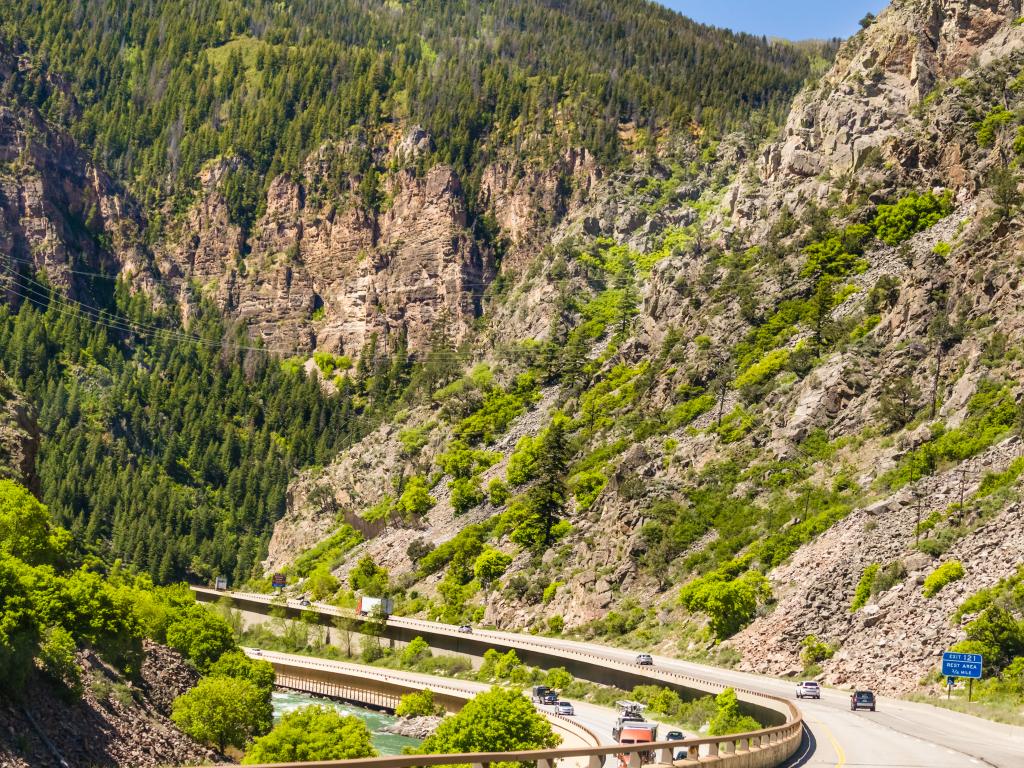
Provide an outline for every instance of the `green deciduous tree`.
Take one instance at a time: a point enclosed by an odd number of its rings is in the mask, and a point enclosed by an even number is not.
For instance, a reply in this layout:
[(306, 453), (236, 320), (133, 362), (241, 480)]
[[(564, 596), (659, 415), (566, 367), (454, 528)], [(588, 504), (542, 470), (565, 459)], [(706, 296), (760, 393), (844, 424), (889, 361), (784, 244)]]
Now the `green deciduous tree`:
[(332, 708), (320, 706), (308, 706), (284, 715), (276, 726), (266, 735), (256, 739), (246, 751), (243, 764), (355, 759), (376, 756), (367, 726), (355, 716), (343, 716)]
[(710, 618), (710, 625), (717, 638), (723, 639), (733, 635), (754, 618), (757, 606), (771, 596), (770, 586), (766, 578), (758, 571), (749, 571), (734, 579), (714, 574), (700, 578), (683, 587), (679, 601), (689, 610), (705, 613)]
[(240, 650), (232, 650), (223, 654), (209, 667), (208, 676), (213, 677), (227, 677), (249, 681), (266, 694), (268, 701), (273, 690), (275, 678), (275, 673), (272, 665), (267, 661), (260, 659), (252, 659)]
[(400, 654), (400, 658), (402, 665), (411, 666), (423, 659), (431, 656), (431, 651), (429, 646), (422, 637), (417, 636), (406, 645), (402, 650)]
[(201, 680), (196, 687), (175, 699), (172, 708), (172, 719), (178, 727), (198, 741), (215, 747), (222, 752), (229, 746), (243, 748), (249, 739), (267, 732), (272, 725), (273, 711), (264, 691), (248, 680), (225, 677), (209, 677)]
[(194, 662), (203, 673), (224, 653), (236, 648), (236, 643), (230, 627), (223, 619), (201, 605), (193, 604), (173, 619), (166, 631), (166, 643)]
[(389, 575), (387, 569), (377, 566), (370, 555), (366, 555), (359, 560), (356, 566), (349, 574), (349, 582), (352, 588), (370, 597), (384, 597), (390, 592)]
[(760, 730), (762, 726), (754, 718), (744, 715), (740, 712), (738, 700), (734, 689), (728, 688), (718, 695), (715, 700), (716, 712), (709, 722), (708, 733), (713, 736), (722, 735)]
[(473, 570), (475, 576), (483, 585), (490, 585), (502, 576), (512, 561), (511, 556), (497, 549), (489, 548), (481, 552), (474, 561)]
[(436, 502), (429, 492), (429, 488), (425, 479), (417, 475), (408, 480), (396, 504), (396, 508), (403, 518), (410, 521), (422, 516), (432, 509)]
[(459, 713), (442, 721), (436, 732), (422, 743), (421, 751), (427, 754), (478, 752), (494, 752), (550, 748), (557, 746), (561, 740), (553, 731), (549, 723), (520, 692), (496, 687), (487, 692), (479, 694), (467, 703)]
[(314, 600), (322, 600), (330, 598), (336, 593), (340, 586), (340, 582), (330, 571), (325, 564), (313, 570), (307, 578), (305, 585)]

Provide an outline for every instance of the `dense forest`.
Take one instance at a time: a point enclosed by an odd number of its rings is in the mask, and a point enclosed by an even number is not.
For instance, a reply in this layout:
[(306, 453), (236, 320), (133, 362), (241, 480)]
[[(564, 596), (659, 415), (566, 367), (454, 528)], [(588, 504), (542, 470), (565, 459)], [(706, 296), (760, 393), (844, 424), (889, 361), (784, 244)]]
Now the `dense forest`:
[(216, 0), (205, 2), (98, 0), (13, 0), (0, 7), (0, 43), (23, 48), (37, 66), (13, 77), (11, 86), (55, 120), (72, 127), (75, 137), (151, 205), (172, 196), (182, 204), (197, 170), (212, 157), (233, 154), (244, 160), (226, 184), (236, 218), (244, 223), (256, 215), (263, 186), (277, 173), (296, 170), (309, 151), (329, 139), (361, 138), (337, 174), (375, 175), (373, 147), (386, 138), (388, 124), (420, 123), (436, 138), (434, 161), (451, 162), (472, 187), (480, 162), (503, 146), (535, 145), (538, 152), (568, 145), (586, 146), (603, 162), (614, 162), (623, 152), (622, 124), (637, 129), (629, 141), (644, 143), (660, 130), (752, 128), (779, 117), (811, 67), (807, 52), (790, 45), (702, 26), (644, 0), (623, 2), (519, 0), (401, 2), (296, 0), (285, 5), (264, 0)]
[(106, 558), (124, 557), (163, 584), (187, 575), (205, 577), (223, 573), (242, 580), (251, 575), (263, 554), (272, 526), (284, 511), (287, 485), (296, 469), (330, 460), (341, 447), (358, 438), (407, 388), (412, 367), (403, 356), (378, 357), (374, 367), (361, 366), (331, 395), (297, 366), (284, 365), (240, 336), (231, 334), (208, 306), (184, 331), (171, 318), (151, 312), (146, 299), (118, 285), (111, 311), (95, 315), (49, 291), (46, 285), (22, 276), (16, 287), (20, 307), (0, 306), (0, 362), (37, 409), (44, 440), (38, 469), (45, 502), (56, 520)]

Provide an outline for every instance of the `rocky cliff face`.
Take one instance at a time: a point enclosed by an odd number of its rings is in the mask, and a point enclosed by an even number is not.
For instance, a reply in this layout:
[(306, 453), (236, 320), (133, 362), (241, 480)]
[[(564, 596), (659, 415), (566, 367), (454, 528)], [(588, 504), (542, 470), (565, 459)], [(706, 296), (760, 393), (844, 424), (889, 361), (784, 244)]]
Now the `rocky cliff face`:
[(283, 176), (273, 180), (267, 194), (265, 215), (255, 222), (247, 239), (239, 225), (232, 223), (220, 184), (228, 160), (206, 169), (200, 179), (201, 196), (184, 217), (176, 243), (164, 256), (177, 275), (204, 284), (227, 315), (240, 318), (270, 348), (292, 355), (317, 349), (356, 357), (375, 336), (380, 349), (393, 347), (404, 334), (412, 351), (426, 349), (433, 324), (444, 322), (455, 339), (463, 337), (471, 320), (480, 313), (480, 298), (495, 269), (490, 255), (482, 251), (467, 229), (466, 203), (459, 180), (451, 169), (437, 165), (418, 178), (411, 169), (397, 173), (386, 181), (386, 210), (369, 211), (355, 195), (346, 199), (320, 199), (315, 193), (339, 148), (328, 144), (308, 160), (302, 179)]
[[(49, 281), (75, 300), (91, 301), (94, 292), (110, 290), (109, 281), (91, 282), (90, 273), (122, 274), (157, 296), (155, 278), (144, 242), (139, 211), (108, 175), (94, 165), (66, 134), (46, 123), (35, 110), (14, 99), (0, 101), (0, 264), (4, 271), (0, 278), (9, 287), (11, 271), (24, 271), (33, 276), (44, 271)], [(0, 47), (0, 83), (17, 83), (22, 62), (16, 52)], [(21, 293), (37, 294), (42, 288), (21, 288)], [(61, 83), (54, 81), (49, 84), (58, 89)]]

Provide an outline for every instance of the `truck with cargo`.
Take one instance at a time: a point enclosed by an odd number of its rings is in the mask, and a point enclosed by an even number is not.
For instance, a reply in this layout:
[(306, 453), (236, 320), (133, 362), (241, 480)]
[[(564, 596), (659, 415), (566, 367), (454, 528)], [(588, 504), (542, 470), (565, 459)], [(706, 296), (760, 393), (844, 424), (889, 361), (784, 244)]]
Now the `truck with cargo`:
[(392, 614), (393, 610), (393, 602), (392, 598), (371, 597), (364, 596), (359, 598), (357, 610), (359, 616), (374, 616), (386, 618)]

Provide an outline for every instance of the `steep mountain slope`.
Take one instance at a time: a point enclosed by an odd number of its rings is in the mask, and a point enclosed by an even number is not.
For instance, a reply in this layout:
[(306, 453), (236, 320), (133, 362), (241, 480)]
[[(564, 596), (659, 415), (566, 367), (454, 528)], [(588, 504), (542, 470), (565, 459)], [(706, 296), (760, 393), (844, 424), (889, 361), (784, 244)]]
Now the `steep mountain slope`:
[[(1017, 170), (1022, 31), (1019, 2), (906, 1), (895, 4), (840, 49), (834, 66), (799, 96), (780, 139), (758, 149), (739, 137), (702, 147), (672, 145), (604, 178), (557, 227), (554, 242), (493, 298), (479, 367), (433, 394), (431, 409), (410, 411), (405, 424), (349, 449), (337, 467), (304, 479), (277, 531), (269, 567), (292, 560), (307, 539), (291, 537), (293, 520), (327, 533), (354, 514), (389, 522), (362, 544), (315, 548), (301, 557), (296, 576), (331, 567), (344, 576), (364, 555), (389, 568), (403, 611), (615, 638), (783, 673), (819, 663), (828, 681), (904, 693), (932, 672), (938, 652), (964, 637), (980, 637), (979, 606), (948, 622), (965, 598), (1014, 574), (1024, 560), (1018, 529), (1021, 351)], [(376, 491), (368, 498), (351, 493), (368, 456), (402, 457), (373, 463)], [(1020, 626), (1022, 605), (1009, 601), (1009, 620)]]
[[(139, 8), (118, 3), (9, 3), (0, 12), (0, 251), (11, 312), (4, 317), (3, 363), (41, 414), (43, 495), (59, 520), (109, 553), (142, 564), (156, 580), (224, 572), (239, 580), (248, 577), (284, 507), (286, 485), (295, 469), (327, 461), (403, 404), (415, 403), (464, 358), (497, 277), (506, 285), (527, 265), (553, 226), (584, 202), (603, 175), (669, 135), (711, 133), (742, 121), (756, 129), (778, 114), (812, 64), (804, 50), (702, 27), (644, 2), (620, 3), (610, 14), (598, 4), (497, 3), (477, 4), (307, 3), (222, 2), (194, 9), (163, 2)], [(267, 361), (295, 355), (281, 371)], [(318, 368), (322, 384), (301, 371)]]

